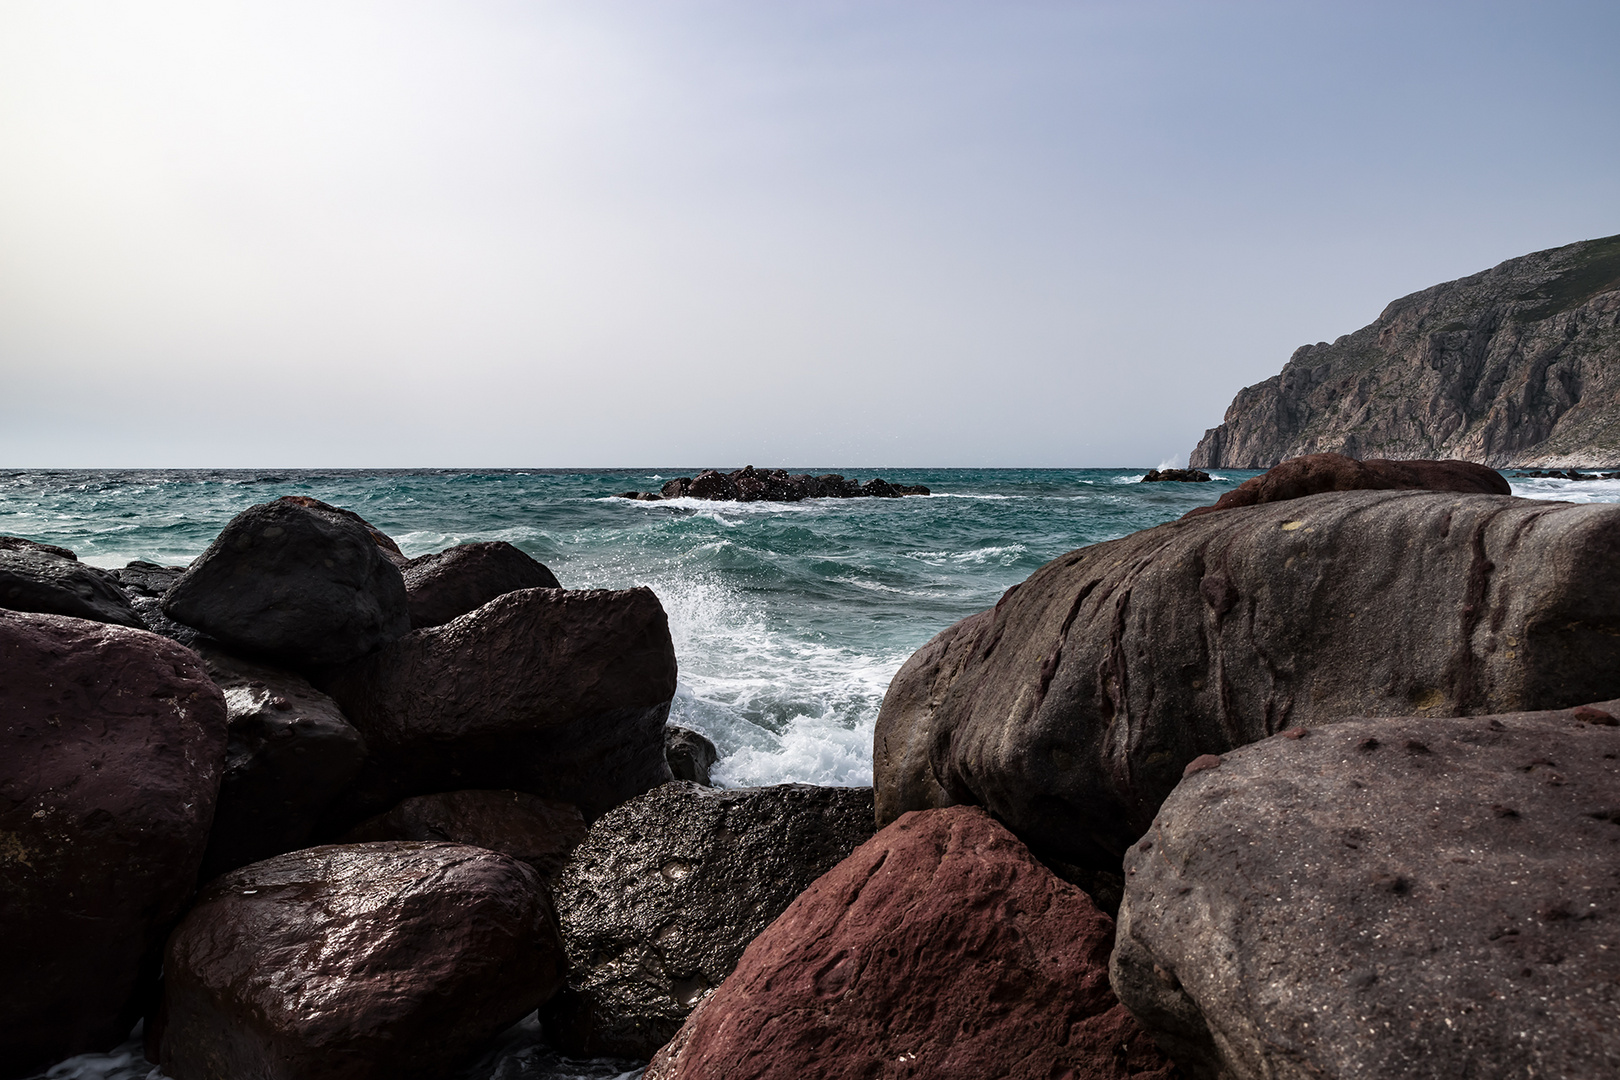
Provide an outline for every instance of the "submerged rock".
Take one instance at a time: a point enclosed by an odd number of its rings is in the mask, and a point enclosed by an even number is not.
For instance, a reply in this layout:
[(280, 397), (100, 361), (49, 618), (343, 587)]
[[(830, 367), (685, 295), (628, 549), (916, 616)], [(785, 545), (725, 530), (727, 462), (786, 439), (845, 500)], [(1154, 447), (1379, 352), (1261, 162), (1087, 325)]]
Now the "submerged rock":
[(1192, 1077), (1277, 1080), (1366, 1077), (1430, 1078), (1540, 1076), (1600, 1078), (1620, 1070), (1620, 803), (1620, 700), (1593, 709), (1466, 718), (1360, 719), (1286, 734), (1224, 755), (1217, 766), (1193, 773), (1169, 796), (1148, 834), (1126, 855), (1127, 885), (1112, 965), (1113, 983), (1121, 998)]
[(1620, 505), (1569, 505), (1496, 496), (1392, 491), (1328, 493), (1184, 520), (1069, 553), (1037, 571), (995, 606), (947, 629), (907, 661), (889, 688), (875, 728), (874, 769), (880, 823), (907, 810), (962, 802), (984, 806), (1042, 854), (1083, 866), (1114, 869), (1191, 762), (1302, 724), (1314, 725), (1356, 715), (1455, 715), (1568, 705), (1620, 695)]
[(1112, 993), (1106, 977), (1114, 924), (1081, 891), (1050, 874), (1016, 839), (979, 809), (955, 808), (904, 815), (812, 885), (748, 947), (732, 976), (702, 1004), (648, 1068), (645, 1080), (706, 1080), (717, 1077), (775, 1080), (913, 1077), (947, 1080), (1026, 1080), (1128, 1078), (1170, 1080), (1175, 1071)]
[(1186, 518), (1232, 508), (1284, 501), (1329, 491), (1370, 490), (1422, 490), (1509, 495), (1512, 488), (1495, 469), (1465, 461), (1392, 461), (1376, 459), (1361, 461), (1335, 453), (1321, 453), (1290, 459), (1224, 493), (1215, 504), (1187, 512)]
[(252, 507), (236, 516), (168, 591), (162, 606), (166, 614), (179, 623), (195, 627), (234, 650), (250, 656), (276, 659), (302, 669), (348, 662), (408, 633), (410, 626), (405, 588), (398, 568), (358, 516), (307, 498), (288, 497)]
[(203, 870), (204, 881), (235, 868), (308, 845), (314, 838), (314, 828), (335, 798), (357, 774), (365, 755), (365, 742), (332, 700), (298, 675), (246, 661), (205, 645), (200, 646), (210, 678), (223, 690), (228, 714), (228, 737), (225, 770)]
[(146, 626), (125, 594), (106, 572), (79, 562), (74, 553), (66, 549), (13, 537), (0, 537), (0, 609), (62, 615), (145, 630)]
[(692, 1008), (729, 975), (746, 946), (814, 880), (841, 861), (874, 832), (871, 790), (800, 785), (719, 791), (673, 782), (616, 808), (596, 823), (568, 863), (555, 894), (570, 965), (568, 988), (546, 1014), (546, 1029), (558, 1046), (576, 1053), (647, 1058), (672, 1037)]
[(674, 779), (694, 782), (706, 786), (713, 786), (708, 770), (718, 761), (718, 750), (713, 743), (697, 731), (677, 725), (667, 724), (664, 730), (665, 755)]
[(465, 790), (408, 798), (388, 812), (362, 823), (343, 836), (342, 843), (358, 843), (395, 840), (456, 842), (497, 851), (529, 864), (549, 883), (559, 875), (570, 852), (585, 838), (587, 827), (582, 815), (574, 805), (515, 791)]
[(406, 563), (402, 569), (408, 600), (412, 629), (440, 625), (474, 610), (498, 596), (524, 588), (561, 588), (552, 571), (510, 543), (496, 541), (461, 544), (435, 554), (421, 556)]
[(334, 808), (327, 827), (335, 834), (414, 795), (471, 788), (516, 790), (573, 803), (590, 819), (671, 778), (664, 756), (662, 730), (675, 689), (676, 663), (666, 615), (656, 596), (646, 587), (622, 591), (529, 589), (508, 593), (442, 626), (419, 629), (368, 657), (328, 673), (322, 684), (368, 741), (369, 754), (361, 773)]
[(225, 754), (225, 704), (194, 653), (149, 632), (54, 615), (0, 612), (0, 927), (0, 1076), (18, 1076), (76, 1053), (109, 1049), (122, 1041), (145, 1007), (157, 973), (157, 950), (192, 892), (208, 835)]
[(561, 980), (562, 956), (545, 890), (531, 867), (498, 853), (446, 842), (317, 846), (232, 871), (207, 887), (166, 945), (163, 1009), (147, 1043), (160, 1067), (176, 1080), (264, 1077), (304, 1080), (437, 1080), (551, 995)]

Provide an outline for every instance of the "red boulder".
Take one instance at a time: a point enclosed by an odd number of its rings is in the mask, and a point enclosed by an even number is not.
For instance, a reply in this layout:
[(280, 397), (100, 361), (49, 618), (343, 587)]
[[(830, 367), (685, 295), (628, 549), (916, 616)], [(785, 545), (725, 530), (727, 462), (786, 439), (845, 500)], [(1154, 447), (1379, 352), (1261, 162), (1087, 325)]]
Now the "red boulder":
[(1214, 505), (1196, 508), (1184, 515), (1184, 519), (1220, 510), (1288, 500), (1329, 491), (1408, 489), (1508, 495), (1512, 489), (1499, 472), (1486, 466), (1459, 460), (1396, 460), (1376, 459), (1358, 460), (1338, 453), (1318, 453), (1289, 459), (1221, 496)]

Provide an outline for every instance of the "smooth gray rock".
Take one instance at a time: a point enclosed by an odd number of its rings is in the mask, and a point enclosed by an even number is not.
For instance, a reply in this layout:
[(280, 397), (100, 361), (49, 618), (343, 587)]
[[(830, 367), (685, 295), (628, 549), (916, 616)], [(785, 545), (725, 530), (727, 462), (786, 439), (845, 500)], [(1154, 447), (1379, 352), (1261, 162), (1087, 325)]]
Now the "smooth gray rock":
[(647, 1058), (669, 1041), (698, 1002), (731, 973), (746, 946), (808, 886), (874, 834), (871, 790), (796, 785), (718, 791), (675, 781), (628, 802), (599, 819), (566, 865), (555, 894), (570, 970), (567, 988), (543, 1017), (554, 1043), (575, 1053)]
[(1329, 492), (1191, 518), (1069, 553), (1037, 571), (992, 608), (949, 628), (907, 661), (890, 686), (875, 727), (874, 768), (880, 824), (907, 810), (959, 803), (983, 805), (1043, 857), (1114, 871), (1193, 758), (1232, 749), (1299, 724), (1314, 725), (1356, 715), (1458, 715), (1557, 707), (1620, 696), (1620, 505), (1551, 503), (1500, 496), (1414, 491)]
[(665, 756), (675, 779), (694, 782), (704, 786), (713, 786), (708, 769), (718, 761), (718, 750), (712, 742), (697, 731), (677, 725), (666, 724), (664, 731)]
[(1451, 1080), (1462, 1077), (1610, 1078), (1620, 1074), (1620, 732), (1620, 700), (1568, 711), (1457, 718), (1356, 720), (1279, 736), (1204, 762), (1170, 795), (1148, 833), (1126, 856), (1127, 881), (1110, 979), (1122, 1000), (1193, 1080)]
[(129, 598), (106, 572), (79, 562), (72, 551), (17, 538), (3, 537), (0, 544), (0, 608), (16, 611), (63, 615), (144, 630), (147, 626), (134, 609)]

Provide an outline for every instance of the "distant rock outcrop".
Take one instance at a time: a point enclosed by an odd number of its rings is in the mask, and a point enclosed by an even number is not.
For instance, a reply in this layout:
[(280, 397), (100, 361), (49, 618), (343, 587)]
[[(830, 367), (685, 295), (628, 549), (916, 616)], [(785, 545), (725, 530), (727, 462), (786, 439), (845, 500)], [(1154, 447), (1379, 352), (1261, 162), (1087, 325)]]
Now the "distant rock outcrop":
[(1561, 468), (1620, 464), (1620, 235), (1525, 255), (1469, 277), (1425, 289), (1391, 303), (1374, 323), (1350, 335), (1298, 349), (1279, 375), (1239, 391), (1220, 426), (1207, 431), (1188, 461), (1196, 468), (1269, 468), (1286, 458), (1329, 450), (1361, 458), (1461, 458), (1497, 467), (1523, 465)]
[(811, 476), (807, 474), (789, 474), (779, 469), (756, 470), (752, 465), (728, 474), (705, 469), (695, 477), (678, 477), (665, 483), (659, 492), (624, 492), (620, 497), (642, 501), (687, 498), (727, 501), (769, 501), (794, 502), (809, 498), (899, 497), (909, 495), (930, 495), (930, 490), (924, 485), (896, 485), (879, 478), (870, 479), (863, 484), (838, 474)]

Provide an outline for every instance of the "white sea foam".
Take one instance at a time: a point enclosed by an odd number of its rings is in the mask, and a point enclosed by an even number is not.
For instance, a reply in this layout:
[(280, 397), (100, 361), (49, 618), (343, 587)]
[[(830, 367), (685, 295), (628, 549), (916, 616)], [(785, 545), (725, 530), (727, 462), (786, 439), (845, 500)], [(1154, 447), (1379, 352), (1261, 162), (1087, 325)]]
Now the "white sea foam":
[(1575, 481), (1549, 478), (1510, 478), (1510, 487), (1514, 495), (1531, 499), (1580, 503), (1620, 501), (1620, 479)]

